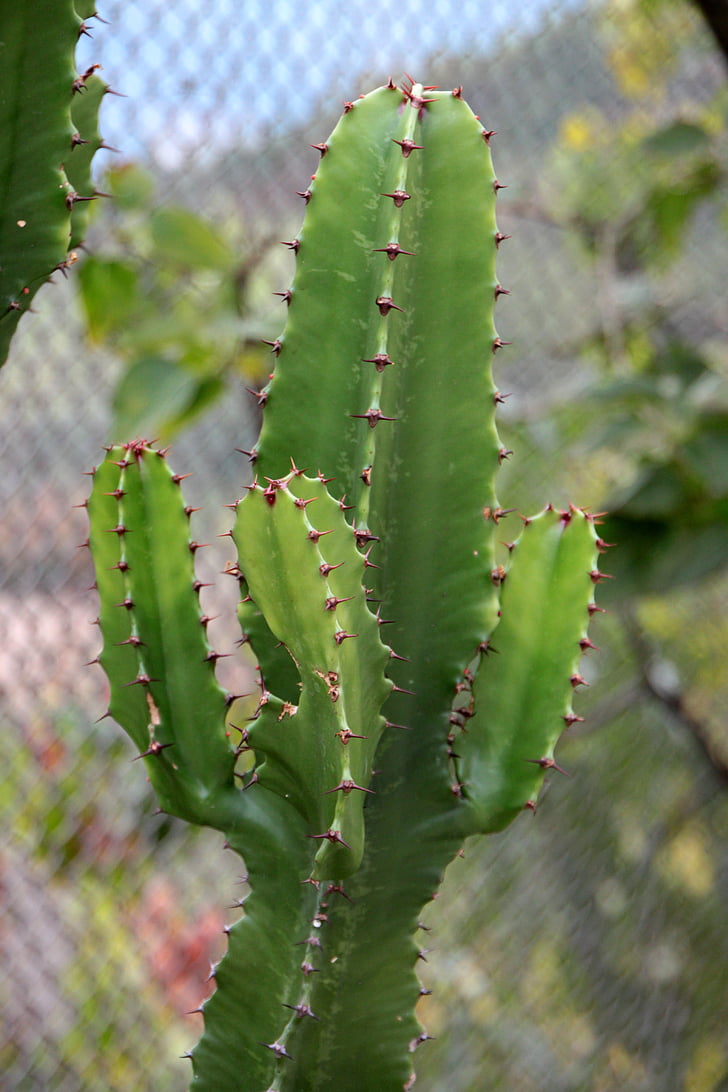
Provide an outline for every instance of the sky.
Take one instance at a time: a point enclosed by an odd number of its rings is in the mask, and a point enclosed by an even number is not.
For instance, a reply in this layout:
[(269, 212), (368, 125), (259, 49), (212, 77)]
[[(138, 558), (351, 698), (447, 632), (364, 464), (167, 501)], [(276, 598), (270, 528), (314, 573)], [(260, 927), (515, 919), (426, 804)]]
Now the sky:
[(99, 0), (99, 13), (108, 23), (90, 22), (93, 38), (81, 38), (77, 57), (79, 70), (94, 62), (102, 63), (105, 81), (128, 98), (106, 99), (101, 124), (107, 143), (122, 149), (126, 158), (150, 155), (160, 166), (176, 168), (195, 152), (216, 152), (303, 121), (329, 93), (337, 103), (372, 87), (360, 87), (362, 73), (371, 72), (377, 84), (391, 75), (400, 80), (406, 70), (426, 82), (427, 76), (417, 70), (436, 51), (464, 54), (489, 51), (500, 36), (534, 31), (547, 16), (585, 5), (583, 0), (345, 0), (219, 0), (204, 6), (197, 0)]

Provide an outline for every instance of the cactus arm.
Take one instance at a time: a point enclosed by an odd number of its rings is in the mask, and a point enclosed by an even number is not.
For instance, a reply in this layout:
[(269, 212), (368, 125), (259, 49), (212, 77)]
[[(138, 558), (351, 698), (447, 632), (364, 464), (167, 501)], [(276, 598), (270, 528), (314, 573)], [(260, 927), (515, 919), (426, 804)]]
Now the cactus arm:
[(292, 471), (286, 478), (252, 488), (238, 506), (235, 533), (239, 559), (250, 593), (276, 636), (287, 649), (300, 674), (300, 694), (295, 705), (270, 698), (264, 685), (261, 715), (248, 733), (248, 743), (267, 759), (255, 773), (263, 784), (291, 800), (312, 825), (313, 837), (325, 835), (317, 860), (317, 875), (343, 877), (357, 868), (363, 851), (363, 804), (370, 780), (373, 756), (385, 722), (379, 711), (392, 686), (384, 675), (389, 653), (380, 640), (377, 621), (367, 607), (362, 581), (365, 565), (339, 504), (329, 496), (323, 483)]
[(574, 689), (583, 681), (578, 671), (579, 661), (590, 644), (587, 635), (588, 618), (594, 607), (594, 581), (598, 579), (596, 535), (593, 518), (576, 509), (560, 512), (548, 509), (528, 521), (516, 545), (503, 583), (501, 617), (492, 639), (493, 652), (483, 656), (473, 687), (460, 693), (458, 707), (464, 711), (453, 733), (454, 764), (466, 803), (472, 808), (475, 830), (490, 832), (500, 830), (526, 807), (534, 807), (545, 771), (556, 767), (553, 749), (561, 733), (574, 719), (571, 701)]
[(5, 12), (0, 30), (0, 183), (0, 363), (6, 359), (11, 339), (20, 318), (29, 308), (35, 294), (57, 269), (63, 270), (73, 259), (69, 253), (72, 209), (80, 200), (89, 200), (89, 190), (74, 190), (65, 172), (74, 159), (76, 130), (71, 117), (73, 90), (77, 78), (73, 58), (81, 23), (72, 0), (40, 0), (33, 4), (20, 4)]
[[(204, 821), (223, 830), (225, 819), (218, 815), (222, 790), (232, 788), (235, 756), (225, 725), (226, 699), (213, 674), (216, 655), (206, 640), (205, 617), (199, 606), (193, 556), (197, 545), (189, 542), (188, 515), (179, 487), (179, 478), (171, 473), (161, 453), (139, 443), (111, 448), (102, 470), (96, 472), (89, 508), (92, 547), (97, 553), (97, 583), (102, 600), (101, 625), (105, 643), (100, 660), (110, 678), (112, 693), (110, 710), (147, 754), (151, 779), (166, 810), (187, 817), (204, 815)], [(113, 580), (125, 593), (118, 599), (110, 598), (110, 577), (101, 567), (114, 556)], [(124, 697), (127, 690), (138, 691), (144, 699)], [(113, 621), (114, 612), (125, 616), (123, 622)], [(116, 540), (114, 552), (107, 544)], [(147, 729), (140, 729), (142, 715)], [(130, 642), (117, 647), (117, 640)]]

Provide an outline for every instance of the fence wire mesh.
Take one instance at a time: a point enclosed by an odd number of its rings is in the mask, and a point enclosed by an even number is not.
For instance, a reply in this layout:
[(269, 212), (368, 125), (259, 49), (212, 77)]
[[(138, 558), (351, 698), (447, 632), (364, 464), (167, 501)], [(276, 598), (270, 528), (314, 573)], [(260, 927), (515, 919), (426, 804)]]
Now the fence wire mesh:
[[(434, 990), (421, 1009), (431, 1040), (420, 1049), (418, 1088), (523, 1092), (716, 1092), (728, 1090), (727, 991), (728, 811), (726, 500), (728, 496), (728, 374), (725, 62), (695, 7), (677, 0), (557, 0), (361, 3), (216, 0), (213, 4), (105, 1), (91, 39), (79, 43), (78, 70), (99, 60), (112, 87), (127, 97), (106, 97), (101, 127), (110, 146), (99, 172), (137, 170), (148, 195), (134, 222), (119, 208), (97, 210), (90, 246), (93, 256), (154, 262), (142, 243), (143, 218), (164, 207), (185, 207), (242, 246), (250, 339), (218, 375), (225, 393), (175, 440), (175, 466), (195, 471), (188, 492), (204, 542), (228, 528), (222, 503), (239, 495), (247, 471), (235, 448), (251, 448), (258, 420), (246, 390), (267, 366), (255, 344), (281, 323), (269, 292), (285, 285), (290, 269), (272, 244), (295, 233), (301, 212), (298, 198), (342, 102), (405, 72), (446, 87), (459, 85), (496, 137), (501, 231), (514, 236), (502, 253), (499, 277), (512, 293), (502, 304), (498, 332), (514, 346), (498, 358), (499, 383), (513, 393), (503, 413), (502, 434), (516, 453), (506, 466), (500, 494), (521, 510), (575, 499), (596, 509), (650, 459), (672, 469), (681, 461), (686, 425), (715, 510), (713, 545), (673, 558), (680, 579), (629, 589), (598, 624), (599, 655), (587, 660), (591, 692), (559, 755), (572, 777), (550, 784), (537, 815), (475, 846), (451, 866), (441, 896), (427, 911), (431, 951), (421, 977)], [(7, 833), (0, 854), (3, 1040), (0, 1085), (14, 1092), (182, 1092), (190, 1074), (182, 1055), (200, 1034), (200, 1016), (186, 1016), (206, 995), (210, 964), (224, 952), (223, 925), (237, 916), (239, 869), (217, 837), (159, 816), (127, 739), (103, 714), (107, 692), (95, 658), (99, 644), (85, 539), (84, 478), (122, 415), (120, 390), (134, 359), (128, 341), (93, 335), (76, 272), (42, 292), (0, 377), (0, 697), (0, 811)], [(207, 593), (215, 647), (234, 646), (234, 598), (224, 589)], [(652, 483), (641, 499), (680, 533), (696, 513), (687, 501), (659, 508)], [(205, 563), (211, 573), (223, 569), (227, 548), (215, 545)], [(224, 663), (232, 686), (244, 667)]]

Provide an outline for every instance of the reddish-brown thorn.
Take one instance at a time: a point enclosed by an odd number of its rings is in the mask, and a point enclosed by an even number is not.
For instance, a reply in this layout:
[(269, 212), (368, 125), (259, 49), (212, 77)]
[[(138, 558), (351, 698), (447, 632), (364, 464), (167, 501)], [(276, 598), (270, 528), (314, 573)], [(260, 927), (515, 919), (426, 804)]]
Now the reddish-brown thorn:
[(385, 728), (389, 728), (401, 730), (411, 730), (410, 726), (406, 726), (386, 720), (385, 721)]
[(392, 199), (396, 207), (401, 208), (404, 203), (411, 198), (411, 195), (405, 191), (398, 189), (391, 193), (382, 193), (381, 195)]
[(396, 421), (397, 418), (385, 416), (379, 408), (371, 408), (362, 414), (349, 414), (350, 417), (358, 419), (367, 419), (370, 428), (375, 428), (379, 421)]
[(400, 146), (404, 158), (408, 158), (411, 153), (415, 150), (422, 150), (423, 146), (418, 145), (408, 138), (401, 140), (392, 139), (394, 143)]
[(271, 293), (281, 297), (282, 301), (289, 305), (292, 297), (292, 293), (291, 289), (288, 289), (284, 291), (278, 291)]
[(341, 740), (341, 742), (346, 745), (352, 739), (367, 739), (368, 737), (364, 735), (358, 735), (352, 732), (347, 727), (334, 734)]
[(483, 129), (481, 134), (485, 142), (489, 145), (491, 140), (492, 136), (497, 135), (497, 131)]
[(314, 835), (306, 835), (307, 838), (314, 840), (320, 840), (324, 839), (329, 841), (333, 844), (338, 844), (342, 845), (346, 848), (351, 848), (345, 841), (342, 836), (340, 831), (334, 829), (330, 829), (322, 834)]
[(414, 252), (410, 252), (402, 249), (397, 242), (391, 242), (382, 248), (375, 248), (372, 252), (379, 253), (386, 253), (388, 258), (393, 261), (400, 255), (415, 256)]
[(499, 282), (495, 287), (494, 291), (494, 295), (496, 300), (502, 295), (511, 294), (510, 290), (503, 288)]
[(578, 716), (573, 713), (569, 713), (562, 716), (563, 721), (564, 721), (567, 728), (569, 728), (575, 723), (579, 723), (584, 722), (584, 717)]
[(358, 790), (367, 793), (374, 794), (374, 790), (356, 784), (353, 780), (345, 779), (333, 788), (324, 792), (324, 796), (341, 790), (347, 796), (352, 790)]
[(142, 758), (152, 756), (156, 757), (160, 755), (163, 750), (174, 745), (174, 742), (161, 743), (155, 740), (151, 742), (148, 749), (136, 756), (132, 761), (135, 761)]
[(328, 144), (324, 142), (309, 145), (319, 152), (322, 158), (327, 153), (328, 149)]
[(386, 316), (392, 309), (402, 312), (403, 309), (394, 303), (391, 297), (383, 296), (378, 296), (375, 302), (379, 309), (381, 315)]
[(384, 371), (385, 367), (394, 363), (387, 353), (382, 352), (375, 354), (374, 358), (363, 358), (363, 362), (371, 363), (375, 365), (376, 370), (380, 372)]
[(504, 234), (500, 232), (496, 232), (494, 237), (495, 241), (496, 249), (500, 246), (502, 242), (513, 237), (509, 234)]
[(496, 195), (500, 189), (508, 188), (507, 185), (501, 183), (496, 179), (494, 179), (493, 184), (493, 189)]
[(290, 249), (297, 253), (299, 249), (300, 245), (300, 239), (295, 239), (291, 241), (281, 241), (281, 245), (287, 246)]
[(257, 404), (260, 408), (264, 408), (268, 400), (269, 394), (267, 389), (256, 390), (255, 388), (246, 387), (246, 391), (252, 395), (256, 400)]
[(342, 566), (345, 562), (342, 561), (334, 565), (324, 562), (319, 567), (319, 572), (324, 578), (328, 576), (330, 572), (335, 570)]
[(295, 1012), (298, 1018), (302, 1018), (306, 1016), (318, 1021), (321, 1020), (312, 1010), (308, 1004), (304, 1003), (300, 1003), (296, 1005), (292, 1005), (287, 1003), (283, 1003), (284, 1007), (288, 1008)]
[(261, 343), (271, 346), (271, 351), (277, 356), (279, 355), (282, 347), (282, 342), (280, 339), (270, 340), (266, 340), (264, 339)]
[(261, 1042), (260, 1045), (262, 1045), (271, 1051), (278, 1059), (285, 1057), (291, 1060), (291, 1056), (286, 1049), (284, 1045), (276, 1041), (270, 1044)]
[(334, 639), (337, 646), (342, 644), (346, 639), (356, 637), (359, 635), (341, 630), (334, 633)]
[(570, 681), (571, 685), (574, 689), (581, 685), (582, 686), (588, 686), (587, 681), (579, 673), (575, 673), (570, 676)]
[(492, 343), (492, 352), (495, 353), (499, 349), (505, 346), (513, 344), (511, 342), (502, 340), (500, 337), (496, 336)]
[(332, 533), (333, 529), (331, 529), (324, 531), (320, 531), (312, 528), (307, 535), (308, 539), (315, 543), (317, 543), (322, 536)]
[(339, 598), (334, 596), (326, 597), (324, 609), (329, 610), (335, 610), (341, 602), (350, 601), (355, 598), (354, 596), (350, 597)]
[(554, 759), (548, 756), (544, 756), (538, 759), (526, 759), (527, 762), (539, 765), (540, 768), (545, 770), (549, 769), (553, 769), (568, 777), (570, 776), (567, 771), (557, 765)]

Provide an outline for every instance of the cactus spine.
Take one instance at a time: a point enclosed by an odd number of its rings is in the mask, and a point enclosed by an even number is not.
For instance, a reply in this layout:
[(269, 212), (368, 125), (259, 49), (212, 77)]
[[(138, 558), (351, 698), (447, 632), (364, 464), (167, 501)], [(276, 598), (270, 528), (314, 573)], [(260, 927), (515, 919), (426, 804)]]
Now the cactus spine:
[(290, 245), (297, 258), (284, 333), (270, 345), (277, 360), (273, 379), (257, 398), (266, 408), (259, 443), (249, 454), (257, 476), (235, 508), (241, 626), (260, 666), (260, 700), (252, 723), (239, 725), (214, 677), (216, 654), (207, 644), (180, 482), (161, 453), (142, 441), (112, 448), (96, 473), (88, 507), (104, 638), (100, 661), (111, 682), (110, 712), (134, 738), (165, 811), (220, 829), (245, 859), (251, 890), (204, 1010), (205, 1032), (192, 1054), (193, 1088), (210, 1092), (299, 1092), (411, 1088), (415, 1048), (428, 1037), (416, 1018), (419, 915), (466, 836), (497, 830), (535, 802), (561, 730), (577, 718), (571, 704), (598, 577), (595, 519), (579, 509), (546, 510), (526, 523), (505, 567), (497, 562), (500, 509), (493, 480), (505, 454), (497, 434), (491, 360), (503, 343), (495, 330), (497, 226), (490, 136), (460, 96), (411, 83), (385, 86), (346, 106), (308, 191), (303, 228)]
[(5, 361), (13, 334), (22, 315), (28, 310), (36, 291), (57, 271), (64, 272), (76, 261), (74, 249), (84, 238), (88, 202), (96, 196), (91, 176), (91, 160), (102, 143), (97, 127), (98, 105), (108, 89), (95, 72), (96, 64), (80, 76), (75, 70), (74, 53), (79, 35), (86, 30), (84, 21), (96, 13), (86, 0), (38, 0), (4, 9), (0, 35), (0, 59), (3, 67), (0, 83), (0, 355), (0, 365)]

